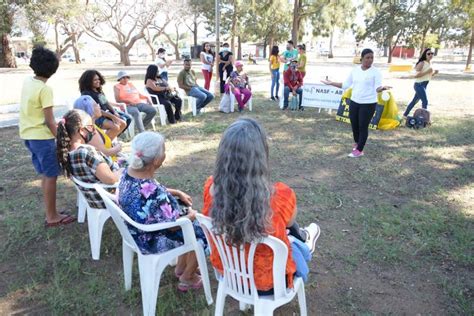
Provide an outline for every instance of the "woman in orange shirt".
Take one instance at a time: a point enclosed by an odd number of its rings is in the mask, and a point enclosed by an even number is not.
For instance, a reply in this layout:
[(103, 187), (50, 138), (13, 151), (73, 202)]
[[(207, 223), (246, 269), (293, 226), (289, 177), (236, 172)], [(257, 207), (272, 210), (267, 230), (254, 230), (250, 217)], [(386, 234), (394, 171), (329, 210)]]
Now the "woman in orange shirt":
[[(295, 222), (297, 212), (296, 205), (296, 196), (293, 190), (284, 183), (278, 182), (272, 185), (270, 181), (270, 172), (268, 164), (269, 151), (265, 131), (255, 120), (248, 118), (238, 120), (229, 126), (222, 137), (218, 150), (213, 178), (209, 177), (204, 186), (204, 201), (203, 214), (212, 218), (217, 234), (225, 233), (229, 242), (233, 244), (250, 243), (258, 240), (262, 237), (270, 235), (280, 239), (286, 244), (289, 250), (286, 267), (286, 272), (288, 288), (293, 286), (293, 277), (297, 270), (297, 266), (292, 255), (293, 251), (287, 234), (287, 228), (294, 232), (295, 237), (304, 241), (301, 245), (306, 248), (308, 253), (314, 251), (315, 242), (319, 235), (319, 227), (314, 223), (301, 231)], [(260, 295), (269, 295), (273, 293), (273, 278), (272, 274), (273, 258), (273, 251), (265, 245), (258, 245), (254, 260), (254, 269), (255, 283)], [(214, 267), (221, 273), (224, 271), (216, 247), (212, 243), (211, 260)]]

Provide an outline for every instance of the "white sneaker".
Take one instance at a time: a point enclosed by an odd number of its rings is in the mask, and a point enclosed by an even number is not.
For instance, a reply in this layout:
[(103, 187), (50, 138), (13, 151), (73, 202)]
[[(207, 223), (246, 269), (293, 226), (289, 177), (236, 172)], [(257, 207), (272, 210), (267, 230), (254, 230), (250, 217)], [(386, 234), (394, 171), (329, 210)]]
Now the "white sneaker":
[(305, 243), (308, 247), (310, 249), (311, 255), (315, 250), (316, 242), (320, 235), (320, 227), (316, 224), (315, 223), (311, 223), (310, 225), (304, 228), (307, 234), (307, 239)]

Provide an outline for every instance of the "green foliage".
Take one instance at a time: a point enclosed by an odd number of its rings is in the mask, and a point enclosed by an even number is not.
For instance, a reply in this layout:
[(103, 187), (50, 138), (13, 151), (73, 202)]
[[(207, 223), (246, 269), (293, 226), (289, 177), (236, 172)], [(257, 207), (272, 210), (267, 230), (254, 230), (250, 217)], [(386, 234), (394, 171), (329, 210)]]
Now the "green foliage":
[(311, 20), (313, 27), (313, 34), (316, 36), (321, 35), (327, 37), (331, 36), (335, 29), (345, 30), (351, 27), (351, 23), (354, 19), (356, 14), (356, 9), (353, 5), (352, 0), (344, 0), (340, 1), (332, 1), (327, 5), (326, 5), (316, 14), (312, 15)]

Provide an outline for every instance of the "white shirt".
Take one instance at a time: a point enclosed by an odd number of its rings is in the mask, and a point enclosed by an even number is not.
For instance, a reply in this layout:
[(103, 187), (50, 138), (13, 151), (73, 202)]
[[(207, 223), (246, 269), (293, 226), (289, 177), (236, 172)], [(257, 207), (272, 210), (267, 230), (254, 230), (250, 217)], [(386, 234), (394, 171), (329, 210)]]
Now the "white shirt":
[(156, 60), (156, 65), (158, 66), (158, 70), (159, 74), (164, 73), (162, 72), (167, 72), (166, 61), (162, 58), (158, 57)]
[[(205, 61), (206, 60), (208, 62), (212, 64), (214, 59), (213, 55), (211, 54), (209, 54), (203, 51), (199, 54), (203, 55)], [(202, 69), (209, 71), (211, 71), (212, 67), (213, 66), (208, 64), (202, 63)]]
[(352, 93), (350, 99), (359, 104), (364, 104), (377, 103), (377, 93), (376, 89), (382, 86), (382, 79), (381, 72), (376, 68), (372, 66), (366, 70), (362, 70), (361, 65), (354, 68), (349, 76), (343, 84), (342, 87), (345, 90), (352, 87)]

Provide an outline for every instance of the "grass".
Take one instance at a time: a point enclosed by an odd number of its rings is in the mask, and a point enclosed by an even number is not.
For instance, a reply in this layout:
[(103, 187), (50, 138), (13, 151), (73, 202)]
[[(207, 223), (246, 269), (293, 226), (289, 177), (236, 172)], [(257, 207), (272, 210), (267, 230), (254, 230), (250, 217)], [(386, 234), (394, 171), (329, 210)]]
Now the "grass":
[[(306, 289), (309, 314), (473, 314), (473, 220), (474, 168), (472, 160), (474, 138), (471, 118), (440, 118), (431, 128), (418, 131), (403, 129), (385, 132), (371, 132), (366, 156), (358, 161), (345, 158), (351, 139), (348, 125), (336, 122), (331, 115), (311, 110), (297, 113), (277, 111), (276, 105), (257, 96), (254, 100), (254, 112), (246, 114), (259, 120), (268, 131), (273, 181), (285, 181), (295, 190), (298, 200), (298, 221), (304, 224), (317, 221), (323, 229), (316, 254), (311, 263), (311, 274)], [(141, 314), (141, 304), (138, 273), (135, 263), (132, 291), (124, 292), (120, 236), (110, 221), (106, 224), (102, 238), (101, 261), (91, 260), (86, 223), (57, 229), (44, 230), (41, 194), (28, 154), (18, 138), (16, 129), (2, 129), (0, 169), (4, 170), (0, 185), (4, 192), (0, 196), (0, 237), (3, 241), (0, 249), (0, 313), (27, 312), (33, 314)], [(238, 113), (226, 115), (210, 111), (193, 119), (188, 114), (184, 123), (159, 128), (167, 140), (167, 159), (156, 177), (169, 187), (179, 188), (191, 194), (197, 209), (202, 205), (202, 184), (212, 172), (218, 143), (225, 128), (238, 117)], [(207, 315), (213, 314), (214, 306), (207, 306), (202, 291), (184, 295), (176, 292), (176, 281), (171, 269), (166, 269), (161, 279), (157, 310), (158, 315), (180, 314)], [(58, 180), (58, 208), (75, 210), (75, 190), (65, 178)], [(298, 314), (298, 302), (294, 302), (278, 310), (277, 315)], [(227, 314), (238, 315), (238, 304), (227, 299)], [(212, 281), (214, 296), (216, 282)]]

